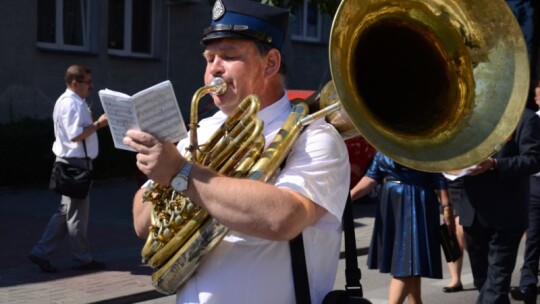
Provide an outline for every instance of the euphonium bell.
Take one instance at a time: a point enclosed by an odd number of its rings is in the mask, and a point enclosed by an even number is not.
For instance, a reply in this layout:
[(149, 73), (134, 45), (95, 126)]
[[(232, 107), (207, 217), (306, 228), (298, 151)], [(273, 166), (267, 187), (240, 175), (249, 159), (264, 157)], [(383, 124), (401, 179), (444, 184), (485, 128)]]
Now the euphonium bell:
[(478, 163), (500, 150), (515, 129), (525, 106), (529, 82), (527, 51), (520, 28), (512, 13), (503, 0), (343, 0), (334, 18), (330, 41), (330, 64), (333, 81), (342, 104), (360, 134), (377, 149), (402, 164), (419, 170), (437, 172), (461, 169)]

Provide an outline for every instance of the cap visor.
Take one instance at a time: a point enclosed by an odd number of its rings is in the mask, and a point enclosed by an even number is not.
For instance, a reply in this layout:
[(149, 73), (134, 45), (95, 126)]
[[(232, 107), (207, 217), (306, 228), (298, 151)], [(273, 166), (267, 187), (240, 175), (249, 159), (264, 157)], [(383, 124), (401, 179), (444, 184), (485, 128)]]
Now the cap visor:
[(239, 33), (228, 31), (214, 31), (216, 32), (211, 32), (205, 35), (201, 40), (201, 44), (206, 45), (209, 41), (218, 39), (231, 38), (244, 39), (248, 39), (253, 40), (253, 38), (243, 35)]

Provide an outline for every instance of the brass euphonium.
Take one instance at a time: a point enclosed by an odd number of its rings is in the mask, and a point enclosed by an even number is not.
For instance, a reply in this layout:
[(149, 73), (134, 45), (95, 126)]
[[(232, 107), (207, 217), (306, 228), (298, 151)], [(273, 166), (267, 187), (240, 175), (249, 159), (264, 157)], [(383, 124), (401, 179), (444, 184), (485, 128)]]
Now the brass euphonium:
[[(272, 143), (262, 152), (265, 142), (259, 132), (263, 126), (255, 117), (259, 107), (257, 96), (249, 96), (208, 142), (199, 147), (196, 134), (198, 101), (204, 94), (221, 91), (223, 85), (215, 84), (199, 89), (193, 96), (190, 126), (191, 141), (188, 158), (223, 174), (267, 181), (280, 165), (305, 124), (324, 115), (346, 138), (360, 133), (369, 143), (398, 162), (417, 170), (439, 172), (461, 169), (480, 162), (500, 149), (514, 130), (524, 109), (529, 80), (527, 53), (520, 29), (512, 13), (502, 0), (342, 0), (332, 24), (330, 43), (330, 64), (332, 79), (319, 94), (314, 95), (322, 109), (309, 115), (305, 102), (298, 102), (289, 118)], [(167, 294), (175, 293), (195, 270), (203, 257), (221, 240), (228, 230), (194, 203), (168, 188), (155, 184), (145, 194), (144, 200), (153, 203), (151, 232), (142, 252), (144, 261), (156, 269), (151, 277), (157, 290)], [(223, 156), (217, 152), (224, 151), (242, 151), (233, 156)], [(236, 149), (235, 138), (237, 143), (248, 141), (253, 143)]]
[[(154, 183), (144, 193), (143, 201), (152, 203), (151, 219), (152, 223), (148, 237), (141, 253), (144, 262), (155, 269), (152, 278), (155, 288), (162, 293), (170, 294), (176, 291), (190, 276), (196, 268), (200, 260), (225, 234), (227, 229), (211, 218), (207, 212), (189, 199), (176, 192), (169, 186), (164, 186)], [(199, 147), (197, 135), (197, 127), (198, 119), (197, 110), (200, 99), (209, 93), (222, 94), (227, 90), (226, 82), (221, 78), (215, 78), (210, 85), (203, 87), (196, 91), (192, 98), (190, 118), (190, 144), (187, 150), (186, 158), (190, 161), (205, 165), (212, 169), (221, 173), (237, 176), (249, 169), (249, 165), (244, 165), (251, 162), (260, 155), (264, 146), (264, 138), (261, 134), (262, 130), (262, 122), (255, 116), (259, 109), (259, 99), (255, 96), (250, 96), (243, 101), (235, 112), (226, 120), (222, 126), (209, 140), (205, 145)], [(237, 159), (244, 158), (242, 164), (232, 164), (224, 160)], [(238, 142), (242, 143), (236, 152), (231, 148)]]
[[(207, 93), (222, 94), (226, 89), (226, 83), (220, 78), (216, 78), (210, 85), (199, 89), (193, 96), (190, 123), (190, 145), (187, 151), (187, 159), (206, 166), (215, 171), (228, 176), (241, 177), (267, 182), (273, 175), (292, 147), (304, 126), (315, 120), (339, 109), (340, 103), (331, 104), (311, 114), (308, 113), (308, 105), (300, 100), (296, 100), (289, 116), (280, 130), (264, 152), (265, 141), (262, 135), (263, 123), (256, 116), (259, 109), (259, 98), (253, 94), (243, 100), (235, 111), (211, 137), (207, 142), (199, 146), (197, 136), (197, 111), (199, 100)], [(176, 192), (170, 187), (154, 183), (145, 191), (143, 201), (152, 203), (153, 207), (151, 214), (152, 224), (149, 235), (141, 253), (144, 262), (155, 269), (152, 278), (154, 287), (162, 293), (171, 294), (178, 290), (194, 272), (202, 259), (224, 236), (229, 230), (214, 219), (203, 209), (189, 199)]]

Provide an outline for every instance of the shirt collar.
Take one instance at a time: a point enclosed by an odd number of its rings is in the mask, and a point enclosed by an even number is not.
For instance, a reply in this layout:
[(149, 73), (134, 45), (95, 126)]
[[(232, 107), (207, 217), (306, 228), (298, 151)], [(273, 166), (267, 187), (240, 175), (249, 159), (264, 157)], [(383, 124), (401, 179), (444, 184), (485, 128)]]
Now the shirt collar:
[(73, 91), (71, 89), (67, 88), (66, 90), (66, 94), (78, 101), (83, 102), (84, 102), (84, 99), (83, 99), (77, 94)]
[[(257, 117), (263, 121), (266, 126), (272, 121), (278, 117), (282, 112), (290, 111), (291, 105), (287, 94), (284, 92), (283, 96), (279, 100), (268, 106), (258, 112)], [(219, 111), (214, 114), (212, 118), (216, 120), (224, 120), (228, 117), (221, 111)]]
[(282, 114), (284, 112), (290, 111), (291, 105), (287, 94), (284, 92), (283, 96), (279, 100), (268, 106), (259, 111), (257, 117), (263, 121), (265, 125), (267, 125)]

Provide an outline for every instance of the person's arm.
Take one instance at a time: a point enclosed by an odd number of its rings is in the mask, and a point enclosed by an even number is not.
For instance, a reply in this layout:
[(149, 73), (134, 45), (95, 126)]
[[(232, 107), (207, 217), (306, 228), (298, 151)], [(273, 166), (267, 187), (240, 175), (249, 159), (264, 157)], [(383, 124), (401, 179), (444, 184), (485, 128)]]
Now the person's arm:
[(439, 196), (439, 200), (443, 211), (443, 220), (447, 227), (449, 231), (449, 233), (454, 234), (455, 232), (455, 217), (452, 203), (451, 202), (449, 193), (447, 189), (438, 189), (437, 192)]
[(526, 109), (521, 120), (516, 129), (513, 138), (504, 147), (508, 146), (515, 151), (520, 151), (515, 155), (500, 155), (504, 153), (496, 153), (497, 159), (496, 168), (495, 172), (502, 178), (509, 178), (533, 175), (540, 170), (540, 118), (533, 111)]
[(494, 157), (490, 157), (488, 158), (477, 165), (471, 168), (468, 174), (468, 175), (473, 176), (481, 174), (489, 170), (494, 170), (497, 165), (497, 161)]
[(149, 232), (149, 228), (151, 224), (151, 215), (152, 203), (143, 201), (143, 194), (146, 190), (146, 188), (140, 188), (135, 194), (133, 200), (133, 210), (132, 208), (133, 215), (133, 219), (134, 227), (136, 234), (139, 238), (146, 239)]
[(108, 126), (108, 120), (106, 114), (102, 114), (94, 123), (83, 128), (83, 132), (77, 136), (70, 140), (74, 142), (85, 140), (83, 139), (85, 139), (99, 129), (103, 127)]
[[(313, 224), (325, 214), (326, 210), (305, 197), (289, 189), (279, 188), (259, 181), (227, 177), (218, 174), (200, 165), (194, 164), (189, 177), (188, 189), (183, 193), (190, 199), (204, 208), (221, 223), (231, 229), (254, 236), (272, 240), (289, 240), (295, 237), (306, 227)], [(140, 152), (137, 155), (137, 165), (140, 170), (154, 181), (163, 185), (169, 185), (172, 179), (181, 169), (186, 161), (172, 143), (161, 142), (149, 134), (139, 131), (129, 130), (123, 142)], [(134, 217), (143, 216), (145, 208), (140, 209), (139, 203), (134, 202)]]
[(540, 117), (530, 110), (526, 109), (512, 137), (506, 143), (503, 149), (494, 156), (489, 158), (480, 164), (477, 169), (468, 175), (476, 175), (493, 170), (501, 178), (511, 178), (532, 175), (540, 170)]
[(352, 201), (354, 201), (368, 194), (377, 186), (378, 182), (375, 180), (367, 176), (363, 176), (359, 182), (351, 189), (351, 197)]

